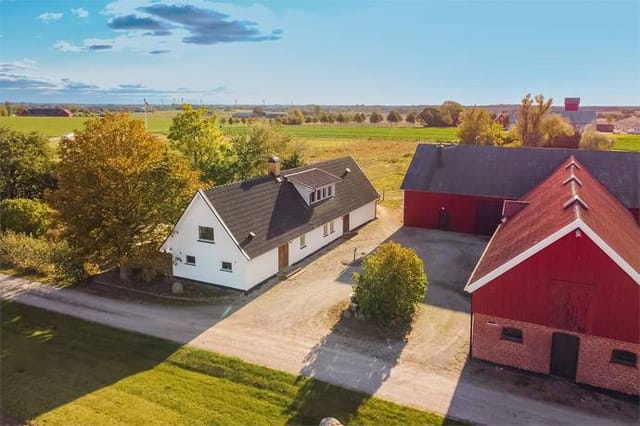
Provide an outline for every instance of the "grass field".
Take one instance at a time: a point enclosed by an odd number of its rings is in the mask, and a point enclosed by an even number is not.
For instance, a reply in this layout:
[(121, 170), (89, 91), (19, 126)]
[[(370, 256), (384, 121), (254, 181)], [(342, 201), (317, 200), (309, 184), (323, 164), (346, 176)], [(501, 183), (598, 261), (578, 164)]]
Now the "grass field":
[(333, 416), (345, 423), (369, 425), (417, 425), (440, 424), (445, 420), (437, 415), (402, 406), (314, 380), (295, 376), (204, 351), (180, 346), (164, 340), (118, 330), (15, 303), (2, 302), (2, 334), (0, 411), (20, 421), (54, 425), (83, 424), (214, 424), (237, 425), (318, 424), (322, 417)]
[(457, 141), (456, 128), (434, 128), (394, 126), (376, 126), (364, 125), (360, 126), (346, 125), (333, 125), (329, 126), (321, 125), (303, 125), (299, 126), (283, 126), (282, 131), (298, 138), (314, 140), (319, 139), (358, 139), (377, 140), (400, 141), (443, 141), (448, 142)]

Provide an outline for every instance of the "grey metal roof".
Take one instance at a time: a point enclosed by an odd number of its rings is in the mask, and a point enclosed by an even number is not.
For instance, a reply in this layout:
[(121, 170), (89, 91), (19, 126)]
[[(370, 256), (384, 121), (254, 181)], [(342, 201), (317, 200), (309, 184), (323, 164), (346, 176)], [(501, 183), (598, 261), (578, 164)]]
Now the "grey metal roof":
[(439, 146), (434, 144), (419, 144), (400, 188), (404, 190), (416, 190), (433, 192), (509, 198), (520, 198), (556, 169), (564, 160), (573, 154), (613, 194), (628, 208), (640, 208), (640, 153), (543, 148), (506, 148), (486, 146), (446, 145), (442, 147), (440, 165), (438, 165), (438, 154)]
[[(342, 179), (336, 183), (334, 196), (312, 206), (307, 205), (293, 184), (284, 179), (278, 180), (271, 175), (263, 176), (245, 181), (212, 188), (204, 192), (244, 251), (252, 258), (264, 253), (332, 220), (336, 219), (379, 198), (378, 193), (352, 157), (344, 157), (294, 169), (281, 171), (281, 176), (315, 168), (323, 170)], [(250, 232), (254, 233), (256, 237), (249, 237)], [(347, 167), (351, 171), (346, 173)]]
[(592, 123), (595, 123), (596, 119), (596, 111), (591, 111), (580, 110), (576, 111), (561, 111), (557, 113), (565, 118), (573, 126), (585, 126)]

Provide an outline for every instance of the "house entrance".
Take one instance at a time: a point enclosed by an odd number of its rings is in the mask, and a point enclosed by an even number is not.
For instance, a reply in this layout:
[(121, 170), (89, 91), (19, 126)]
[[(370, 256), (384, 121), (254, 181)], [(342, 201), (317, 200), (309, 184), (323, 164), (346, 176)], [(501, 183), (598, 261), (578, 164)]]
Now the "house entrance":
[(350, 221), (349, 214), (343, 216), (343, 233), (347, 233), (350, 229)]
[(553, 333), (552, 338), (551, 358), (550, 371), (551, 374), (575, 380), (577, 369), (580, 339), (577, 336), (563, 333)]
[(286, 243), (278, 247), (278, 263), (279, 269), (280, 271), (289, 266), (289, 251), (288, 247), (289, 247), (288, 243)]

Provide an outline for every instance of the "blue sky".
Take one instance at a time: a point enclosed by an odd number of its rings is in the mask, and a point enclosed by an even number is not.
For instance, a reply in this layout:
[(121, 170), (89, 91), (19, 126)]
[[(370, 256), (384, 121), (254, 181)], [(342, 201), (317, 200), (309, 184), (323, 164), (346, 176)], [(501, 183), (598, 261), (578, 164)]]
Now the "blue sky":
[(517, 103), (525, 93), (541, 93), (559, 100), (566, 96), (580, 96), (587, 105), (640, 105), (640, 1), (379, 1), (299, 1), (219, 3), (206, 0), (27, 1), (0, 0), (0, 100), (41, 102), (140, 103), (145, 97), (152, 103), (188, 102), (294, 104), (438, 104), (448, 98), (467, 104)]

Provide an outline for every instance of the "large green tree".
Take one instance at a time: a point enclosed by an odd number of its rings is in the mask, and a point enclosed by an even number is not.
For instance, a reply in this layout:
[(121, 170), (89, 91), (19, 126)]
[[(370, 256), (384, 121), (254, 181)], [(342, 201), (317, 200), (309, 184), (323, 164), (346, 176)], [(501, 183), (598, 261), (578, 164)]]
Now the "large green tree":
[(62, 140), (60, 147), (61, 156), (58, 176), (59, 180), (58, 189), (52, 196), (52, 202), (65, 225), (66, 236), (72, 245), (84, 259), (103, 267), (120, 265), (122, 278), (127, 278), (127, 266), (140, 259), (155, 253), (199, 185), (197, 173), (190, 168), (189, 163), (181, 154), (171, 150), (165, 142), (147, 132), (141, 121), (131, 119), (125, 114), (108, 114), (101, 118), (88, 120), (73, 140)]
[(391, 110), (387, 115), (387, 116), (386, 120), (391, 123), (397, 123), (402, 121), (402, 116), (399, 112), (395, 110)]
[(390, 242), (380, 245), (373, 254), (365, 258), (363, 265), (364, 272), (353, 276), (355, 291), (360, 311), (366, 316), (377, 320), (384, 324), (410, 321), (419, 303), (425, 298), (428, 284), (422, 260), (418, 257), (414, 250), (401, 247), (398, 243)]
[(542, 136), (539, 142), (539, 146), (550, 147), (567, 147), (576, 148), (579, 141), (579, 135), (577, 135), (570, 123), (563, 117), (557, 114), (548, 114), (543, 119), (540, 126), (540, 131)]
[(455, 101), (447, 100), (441, 105), (439, 109), (442, 117), (449, 117), (452, 122), (448, 125), (454, 126), (458, 125), (460, 121), (462, 113), (463, 113), (464, 109), (463, 105)]
[(541, 144), (543, 137), (541, 125), (544, 118), (549, 111), (553, 102), (552, 97), (546, 100), (541, 94), (532, 99), (531, 94), (527, 94), (522, 100), (518, 112), (516, 124), (516, 132), (523, 146), (537, 146)]
[(277, 126), (269, 124), (256, 124), (248, 128), (246, 132), (239, 133), (233, 136), (231, 140), (235, 161), (233, 167), (235, 179), (242, 180), (255, 176), (266, 174), (266, 161), (271, 156), (277, 156), (281, 158), (283, 168), (291, 168), (303, 165), (304, 144), (295, 141), (290, 135), (279, 132)]
[(211, 115), (203, 108), (195, 109), (190, 105), (184, 104), (181, 112), (174, 116), (168, 135), (171, 146), (184, 154), (189, 160), (193, 168), (199, 171), (202, 180), (209, 181), (214, 184), (223, 184), (231, 180), (233, 173), (231, 169), (233, 158), (230, 145), (225, 139), (220, 129), (215, 115)]
[(11, 198), (41, 198), (46, 190), (55, 187), (55, 182), (53, 170), (52, 153), (46, 138), (37, 133), (24, 133), (0, 127), (0, 199)]
[(474, 145), (495, 145), (500, 143), (501, 125), (493, 121), (490, 115), (484, 108), (472, 107), (464, 111), (461, 116), (461, 121), (457, 132), (461, 144)]
[(579, 149), (590, 150), (610, 150), (612, 145), (611, 142), (607, 136), (601, 133), (597, 132), (595, 126), (589, 125), (583, 130), (579, 144)]

